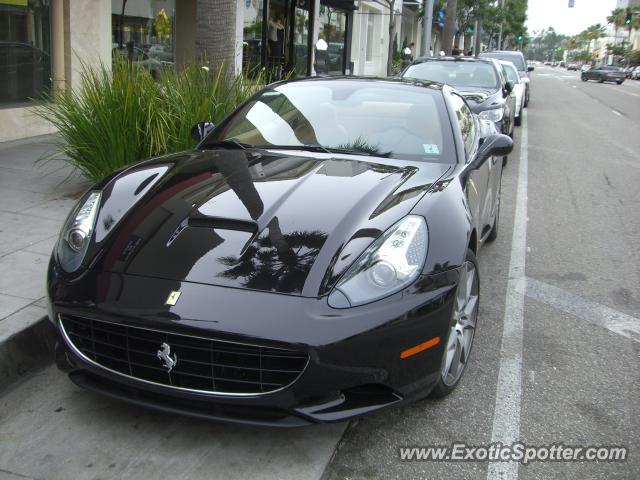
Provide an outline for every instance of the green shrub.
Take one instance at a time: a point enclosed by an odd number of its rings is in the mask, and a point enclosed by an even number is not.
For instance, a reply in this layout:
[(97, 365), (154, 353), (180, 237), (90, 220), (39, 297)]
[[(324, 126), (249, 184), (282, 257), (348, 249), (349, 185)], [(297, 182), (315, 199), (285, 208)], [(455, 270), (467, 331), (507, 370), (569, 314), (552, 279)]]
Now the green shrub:
[(179, 71), (167, 70), (155, 82), (148, 70), (129, 65), (125, 62), (117, 62), (111, 70), (103, 66), (96, 69), (83, 65), (79, 87), (73, 90), (58, 92), (48, 98), (46, 102), (34, 108), (36, 114), (52, 123), (58, 130), (60, 137), (54, 156), (60, 153), (89, 179), (96, 181), (118, 168), (143, 159), (192, 148), (196, 142), (191, 138), (190, 130), (199, 121), (209, 121), (217, 124), (237, 106), (258, 90), (264, 79), (262, 72), (249, 81), (244, 75), (231, 80), (223, 68), (213, 74), (203, 63), (194, 63)]

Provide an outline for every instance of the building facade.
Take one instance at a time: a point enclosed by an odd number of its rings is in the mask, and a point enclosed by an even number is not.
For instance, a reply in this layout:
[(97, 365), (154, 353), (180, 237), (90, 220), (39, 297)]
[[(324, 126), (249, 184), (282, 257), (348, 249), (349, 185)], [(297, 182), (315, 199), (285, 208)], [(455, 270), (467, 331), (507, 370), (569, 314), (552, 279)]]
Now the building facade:
[[(198, 5), (209, 0), (0, 0), (0, 142), (53, 132), (49, 124), (31, 113), (33, 102), (41, 101), (54, 89), (75, 88), (79, 83), (83, 66), (103, 66), (110, 68), (114, 59), (126, 59), (158, 76), (164, 69), (181, 67), (196, 57)], [(288, 71), (298, 76), (351, 74), (385, 76), (387, 62), (389, 11), (386, 2), (371, 0), (229, 0), (235, 8), (235, 73), (249, 75), (256, 69), (267, 69), (275, 80)], [(417, 18), (417, 4), (405, 5), (399, 0), (396, 4), (396, 27), (399, 48), (404, 40), (415, 44), (413, 52), (419, 52), (420, 34)]]

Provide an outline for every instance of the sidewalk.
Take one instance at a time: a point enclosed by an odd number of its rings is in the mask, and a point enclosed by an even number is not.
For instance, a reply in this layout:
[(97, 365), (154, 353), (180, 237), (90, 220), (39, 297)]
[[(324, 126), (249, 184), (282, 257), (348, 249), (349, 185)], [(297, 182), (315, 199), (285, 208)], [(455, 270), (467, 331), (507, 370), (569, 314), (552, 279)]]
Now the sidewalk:
[(37, 362), (42, 347), (32, 335), (42, 333), (41, 319), (46, 316), (45, 289), (46, 268), (62, 224), (79, 195), (89, 186), (88, 182), (73, 172), (72, 168), (60, 160), (37, 162), (42, 154), (51, 150), (55, 136), (48, 135), (27, 139), (0, 143), (0, 389), (18, 377)]

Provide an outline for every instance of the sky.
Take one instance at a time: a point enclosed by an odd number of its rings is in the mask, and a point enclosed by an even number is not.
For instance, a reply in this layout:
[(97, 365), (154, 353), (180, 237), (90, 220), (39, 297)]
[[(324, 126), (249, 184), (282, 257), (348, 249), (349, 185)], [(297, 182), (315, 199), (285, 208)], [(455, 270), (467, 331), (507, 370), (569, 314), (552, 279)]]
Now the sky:
[(616, 0), (575, 0), (575, 8), (568, 8), (568, 0), (528, 0), (527, 27), (530, 36), (534, 31), (552, 26), (560, 34), (571, 35), (579, 33), (587, 27), (596, 23), (606, 24), (606, 18), (616, 6)]

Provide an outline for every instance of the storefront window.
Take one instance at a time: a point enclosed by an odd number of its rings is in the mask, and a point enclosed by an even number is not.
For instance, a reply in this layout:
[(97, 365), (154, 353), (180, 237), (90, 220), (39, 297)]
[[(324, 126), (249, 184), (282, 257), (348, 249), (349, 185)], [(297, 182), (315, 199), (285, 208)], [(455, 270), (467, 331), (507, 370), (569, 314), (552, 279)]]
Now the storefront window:
[(338, 75), (343, 74), (343, 68), (345, 57), (345, 49), (346, 31), (347, 15), (344, 10), (321, 4), (319, 20), (320, 26), (320, 38), (327, 42), (327, 48), (326, 55), (320, 55), (316, 60), (316, 71), (321, 74)]
[(261, 65), (262, 28), (263, 18), (263, 0), (245, 0), (243, 38), (243, 55), (242, 59), (243, 71), (247, 74), (256, 72)]
[(51, 82), (50, 35), (50, 4), (48, 0), (0, 0), (0, 106), (7, 106), (39, 98), (50, 89)]
[(304, 0), (297, 5), (295, 9), (294, 49), (293, 68), (297, 77), (307, 75), (308, 52), (309, 32), (309, 4), (308, 0)]
[(175, 59), (175, 0), (111, 0), (112, 8), (112, 35), (114, 59), (128, 60), (144, 68), (148, 69), (154, 78), (158, 78), (162, 70), (166, 68), (173, 68)]

